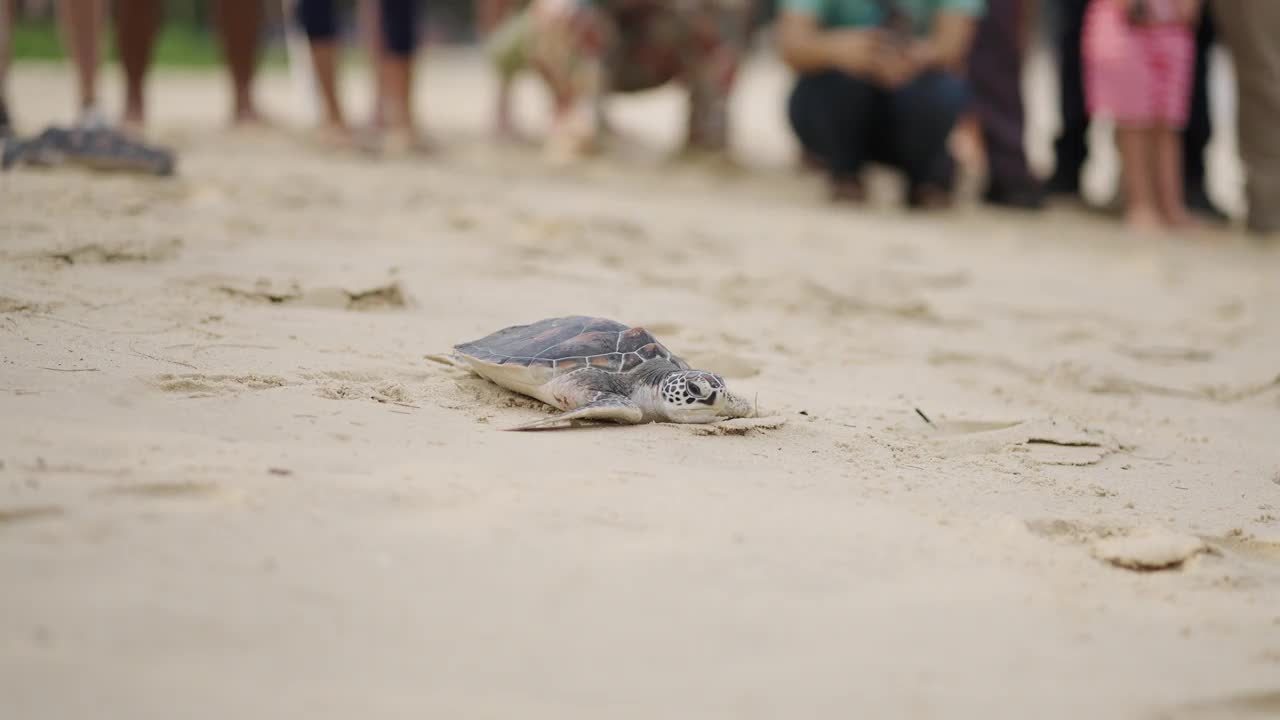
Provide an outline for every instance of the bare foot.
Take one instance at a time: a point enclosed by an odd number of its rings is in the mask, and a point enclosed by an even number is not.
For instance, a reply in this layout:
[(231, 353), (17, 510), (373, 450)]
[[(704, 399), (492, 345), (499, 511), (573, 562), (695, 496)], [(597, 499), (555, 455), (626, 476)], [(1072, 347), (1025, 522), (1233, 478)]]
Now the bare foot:
[(274, 123), (266, 116), (257, 110), (256, 107), (248, 106), (250, 107), (238, 107), (233, 111), (230, 122), (231, 127), (235, 129), (269, 129), (274, 127)]
[(495, 139), (500, 142), (506, 144), (522, 146), (532, 145), (534, 142), (533, 138), (523, 133), (511, 123), (501, 121), (497, 123), (494, 131)]
[(723, 175), (739, 175), (744, 173), (746, 169), (733, 155), (728, 148), (718, 147), (695, 143), (687, 143), (671, 158), (675, 163), (704, 169)]
[(1166, 211), (1164, 214), (1164, 220), (1168, 227), (1177, 230), (1195, 230), (1205, 227), (1205, 223), (1192, 215), (1184, 208), (1180, 208), (1175, 211)]
[(121, 133), (132, 139), (141, 140), (145, 134), (145, 120), (141, 109), (134, 108), (126, 110), (119, 124), (118, 128)]
[(429, 137), (413, 128), (390, 128), (385, 135), (383, 146), (384, 151), (391, 155), (402, 156), (426, 156), (436, 154), (438, 147)]
[(1160, 231), (1163, 226), (1162, 218), (1154, 209), (1143, 207), (1130, 207), (1126, 212), (1126, 225), (1132, 230), (1145, 234), (1152, 234)]
[(588, 149), (583, 147), (569, 139), (559, 137), (548, 139), (543, 148), (543, 152), (548, 162), (556, 166), (571, 165), (586, 159), (592, 154)]
[(548, 136), (545, 146), (545, 153), (554, 164), (565, 164), (584, 159), (598, 151), (599, 143), (596, 135), (568, 119), (556, 121)]
[(438, 147), (429, 137), (415, 129), (399, 127), (393, 127), (383, 131), (371, 128), (359, 134), (354, 143), (363, 151), (373, 155), (384, 155), (393, 157), (426, 156), (435, 155), (438, 151)]
[(331, 122), (324, 122), (312, 131), (314, 139), (320, 144), (326, 147), (336, 149), (350, 149), (356, 146), (356, 137), (350, 128), (344, 124)]

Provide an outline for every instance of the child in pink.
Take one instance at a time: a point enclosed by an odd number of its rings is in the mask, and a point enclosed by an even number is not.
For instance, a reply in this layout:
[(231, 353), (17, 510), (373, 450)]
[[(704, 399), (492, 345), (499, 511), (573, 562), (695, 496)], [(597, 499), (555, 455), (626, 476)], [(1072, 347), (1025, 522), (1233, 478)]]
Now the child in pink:
[(1181, 226), (1189, 223), (1182, 196), (1181, 134), (1189, 113), (1194, 57), (1193, 25), (1200, 11), (1200, 0), (1091, 0), (1087, 11), (1082, 43), (1086, 97), (1091, 115), (1110, 117), (1115, 121), (1123, 168), (1123, 183), (1128, 223), (1135, 227)]

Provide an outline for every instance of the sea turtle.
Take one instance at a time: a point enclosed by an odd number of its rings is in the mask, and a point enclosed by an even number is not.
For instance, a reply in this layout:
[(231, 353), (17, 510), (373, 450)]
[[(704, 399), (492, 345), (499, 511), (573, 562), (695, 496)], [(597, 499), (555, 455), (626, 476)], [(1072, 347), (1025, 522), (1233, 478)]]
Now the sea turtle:
[(693, 369), (654, 338), (647, 330), (606, 319), (581, 316), (549, 318), (527, 325), (509, 327), (472, 342), (456, 345), (454, 351), (479, 375), (510, 390), (538, 399), (563, 411), (557, 415), (512, 429), (521, 430), (547, 428), (569, 420), (596, 420), (632, 424), (647, 422), (706, 423), (719, 419), (751, 416), (751, 405), (728, 391), (724, 379), (711, 372)]
[(64, 128), (51, 126), (38, 135), (24, 140), (11, 138), (4, 144), (0, 168), (7, 170), (16, 165), (47, 167), (63, 165), (76, 165), (95, 170), (123, 172), (169, 176), (175, 173), (176, 158), (171, 150), (150, 145), (130, 138), (123, 133), (109, 128), (89, 127)]

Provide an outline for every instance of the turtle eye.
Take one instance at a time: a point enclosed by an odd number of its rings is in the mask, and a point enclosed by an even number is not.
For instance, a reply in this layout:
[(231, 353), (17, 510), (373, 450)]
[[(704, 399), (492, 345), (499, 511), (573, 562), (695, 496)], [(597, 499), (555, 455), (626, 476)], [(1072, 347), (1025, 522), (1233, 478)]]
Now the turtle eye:
[(699, 398), (705, 397), (708, 393), (709, 389), (703, 385), (700, 381), (691, 379), (687, 381), (687, 386), (690, 393), (692, 396)]

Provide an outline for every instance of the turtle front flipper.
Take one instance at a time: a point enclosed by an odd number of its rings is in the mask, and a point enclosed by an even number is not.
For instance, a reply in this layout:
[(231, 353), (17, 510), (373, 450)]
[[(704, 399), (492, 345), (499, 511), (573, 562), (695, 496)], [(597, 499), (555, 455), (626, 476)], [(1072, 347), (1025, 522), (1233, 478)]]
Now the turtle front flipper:
[(619, 394), (602, 392), (598, 394), (587, 404), (566, 412), (547, 418), (510, 429), (518, 431), (529, 430), (548, 429), (569, 421), (585, 420), (592, 421), (610, 421), (622, 424), (637, 424), (643, 420), (643, 412), (640, 406), (627, 397)]

